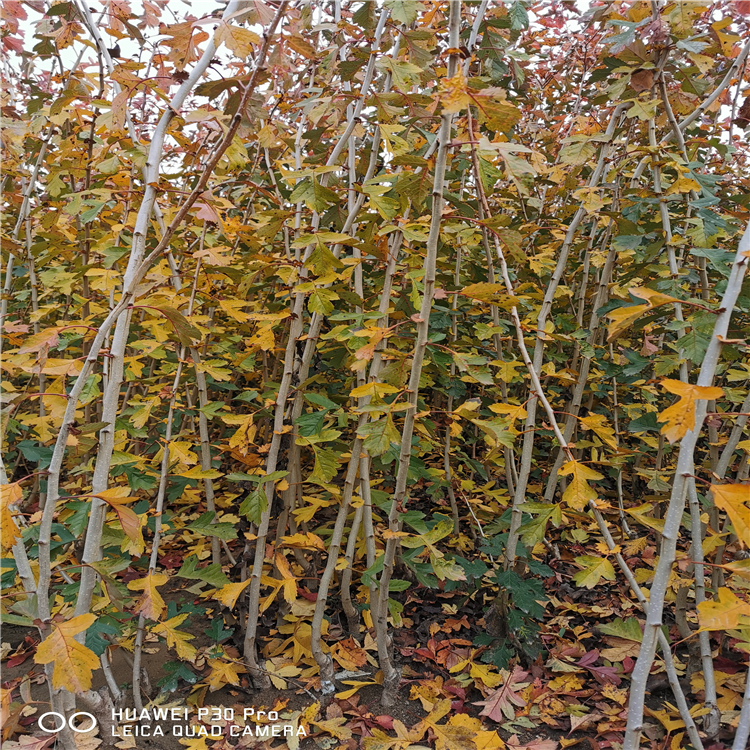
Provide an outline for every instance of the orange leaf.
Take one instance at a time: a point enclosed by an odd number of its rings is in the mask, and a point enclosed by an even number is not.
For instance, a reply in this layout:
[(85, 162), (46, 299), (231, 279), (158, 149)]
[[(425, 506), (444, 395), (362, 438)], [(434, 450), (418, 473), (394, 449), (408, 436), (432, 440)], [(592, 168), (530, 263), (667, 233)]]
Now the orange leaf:
[(139, 542), (141, 538), (140, 530), (141, 528), (140, 520), (137, 514), (129, 508), (123, 506), (124, 503), (133, 502), (139, 498), (129, 495), (129, 487), (114, 487), (100, 492), (96, 495), (110, 506), (117, 516), (123, 531), (129, 539), (135, 543)]
[(21, 533), (13, 517), (13, 511), (17, 509), (17, 504), (22, 498), (22, 492), (20, 484), (16, 483), (0, 485), (0, 545), (3, 550), (10, 550), (14, 545), (17, 539), (21, 538)]
[(440, 88), (439, 99), (443, 106), (443, 111), (447, 113), (454, 113), (460, 111), (470, 104), (472, 100), (467, 93), (467, 81), (460, 67), (459, 67), (455, 75), (450, 78), (445, 78), (440, 81)]

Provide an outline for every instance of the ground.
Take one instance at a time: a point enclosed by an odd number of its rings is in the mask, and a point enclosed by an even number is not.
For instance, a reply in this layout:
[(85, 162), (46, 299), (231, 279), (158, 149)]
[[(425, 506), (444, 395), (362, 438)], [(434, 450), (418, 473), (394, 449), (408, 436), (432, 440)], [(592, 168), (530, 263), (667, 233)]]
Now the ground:
[[(283, 677), (287, 688), (262, 694), (253, 689), (245, 674), (238, 675), (239, 684), (197, 689), (210, 673), (207, 660), (216, 642), (212, 635), (228, 633), (214, 623), (222, 614), (211, 607), (185, 627), (200, 655), (192, 669), (197, 675), (197, 686), (180, 679), (175, 690), (159, 696), (158, 683), (170, 675), (168, 667), (175, 657), (158, 638), (147, 642), (143, 660), (151, 680), (151, 694), (160, 705), (233, 707), (238, 718), (246, 708), (279, 712), (281, 720), (301, 720), (309, 736), (300, 739), (299, 749), (387, 750), (413, 744), (462, 747), (554, 750), (581, 743), (595, 750), (618, 746), (626, 717), (627, 681), (639, 644), (620, 637), (603, 635), (599, 628), (617, 614), (621, 619), (636, 616), (625, 593), (612, 586), (609, 597), (559, 584), (546, 609), (542, 639), (548, 650), (534, 662), (501, 673), (481, 661), (482, 650), (472, 643), (483, 627), (481, 591), (456, 603), (455, 593), (418, 589), (405, 600), (403, 628), (396, 631), (396, 647), (404, 674), (397, 704), (387, 709), (380, 705), (381, 688), (376, 681), (372, 640), (367, 636), (363, 648), (346, 634), (334, 612), (328, 637), (340, 668), (337, 697), (321, 707), (317, 679), (303, 670), (298, 677)], [(6, 624), (3, 629), (3, 688), (10, 689), (12, 702), (5, 732), (6, 746), (24, 748), (38, 732), (37, 718), (46, 708), (47, 691), (41, 666), (32, 660), (39, 636), (25, 628)], [(673, 702), (663, 671), (652, 674), (646, 735), (653, 748), (668, 747), (685, 730), (669, 703)], [(183, 749), (225, 748), (234, 744), (285, 748), (283, 739), (181, 739), (166, 733), (164, 737), (126, 737), (115, 744), (106, 738), (99, 747)], [(726, 694), (731, 698), (734, 677), (742, 677), (741, 666), (729, 642), (717, 656), (717, 669), (728, 676)], [(165, 596), (169, 606), (206, 607), (207, 601), (177, 581)], [(115, 649), (111, 662), (118, 685), (132, 684), (132, 666), (126, 649)], [(240, 662), (240, 654), (230, 636), (222, 641), (227, 654)], [(93, 735), (80, 734), (81, 750), (95, 750)], [(274, 621), (266, 620), (265, 633), (274, 644)], [(731, 739), (731, 727), (724, 726), (723, 740)], [(683, 678), (685, 690), (700, 688)], [(99, 672), (94, 690), (104, 684)], [(725, 747), (718, 741), (712, 750)]]

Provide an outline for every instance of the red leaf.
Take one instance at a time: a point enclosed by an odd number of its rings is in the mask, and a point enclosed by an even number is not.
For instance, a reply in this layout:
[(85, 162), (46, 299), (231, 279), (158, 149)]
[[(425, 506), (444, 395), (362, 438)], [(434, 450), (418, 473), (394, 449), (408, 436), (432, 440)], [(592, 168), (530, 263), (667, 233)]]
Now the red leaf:
[(390, 731), (393, 730), (393, 717), (386, 715), (380, 715), (375, 717), (375, 722), (379, 725), (385, 729)]
[(21, 664), (25, 661), (30, 657), (32, 653), (31, 650), (23, 653), (13, 656), (9, 658), (6, 664), (7, 668), (12, 668), (17, 666)]

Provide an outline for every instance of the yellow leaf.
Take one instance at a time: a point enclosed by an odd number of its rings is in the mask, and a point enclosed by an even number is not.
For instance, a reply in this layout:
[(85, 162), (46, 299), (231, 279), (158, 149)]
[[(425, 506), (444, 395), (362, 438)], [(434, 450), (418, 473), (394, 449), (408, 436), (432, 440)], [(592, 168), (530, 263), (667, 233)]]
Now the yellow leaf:
[(495, 688), (504, 682), (504, 678), (498, 671), (493, 671), (494, 667), (488, 665), (472, 663), (470, 672), (470, 676), (475, 679), (479, 679), (486, 687)]
[(286, 662), (280, 659), (270, 659), (266, 661), (265, 669), (274, 686), (278, 689), (282, 690), (287, 688), (287, 683), (284, 677), (297, 677), (300, 673), (302, 668)]
[(685, 726), (683, 721), (679, 718), (674, 719), (664, 710), (656, 710), (645, 707), (645, 713), (659, 720), (666, 730), (670, 733), (677, 729)]
[(436, 723), (450, 711), (451, 703), (447, 698), (438, 702), (428, 716), (423, 719), (415, 729), (429, 727), (435, 736), (436, 750), (471, 750), (475, 748), (474, 739), (476, 732), (475, 725), (467, 726), (463, 721), (455, 722), (450, 721), (443, 725)]
[[(346, 717), (342, 716), (318, 721), (311, 721), (312, 724), (327, 733), (331, 735), (340, 741), (345, 741), (352, 737), (352, 730), (347, 726), (348, 722)], [(364, 684), (374, 684), (372, 683), (361, 683)], [(345, 684), (352, 684), (350, 682)]]
[(197, 464), (198, 460), (198, 455), (191, 449), (193, 446), (191, 442), (187, 441), (170, 441), (169, 446), (170, 459), (178, 461), (189, 466)]
[(616, 339), (628, 328), (646, 312), (651, 309), (649, 305), (636, 305), (634, 306), (620, 307), (610, 311), (605, 315), (611, 320), (608, 330), (607, 342), (612, 342)]
[(121, 504), (137, 500), (139, 498), (130, 495), (130, 488), (127, 486), (116, 486), (97, 492), (95, 496), (112, 505)]
[(120, 547), (121, 551), (126, 552), (136, 557), (140, 557), (145, 550), (145, 542), (143, 536), (143, 530), (146, 526), (148, 521), (148, 517), (145, 513), (137, 517), (139, 523), (137, 531), (133, 538), (126, 535), (122, 541)]
[(501, 404), (493, 404), (488, 408), (495, 413), (509, 417), (512, 425), (517, 420), (522, 420), (527, 417), (527, 413), (525, 409), (522, 405), (508, 404), (499, 403)]
[(669, 296), (648, 288), (632, 288), (628, 290), (631, 295), (646, 300), (647, 305), (638, 305), (618, 308), (605, 314), (611, 321), (608, 331), (607, 341), (611, 342), (618, 338), (622, 332), (628, 328), (646, 312), (658, 306), (671, 302), (678, 301), (673, 297)]
[(632, 288), (627, 291), (634, 296), (646, 300), (651, 308), (653, 308), (671, 302), (677, 302), (678, 300), (673, 297), (648, 288)]
[(750, 506), (750, 485), (727, 484), (725, 485), (714, 485), (711, 489), (716, 506), (723, 510), (728, 514), (738, 538), (743, 545), (750, 547)]
[[(229, 448), (238, 448), (243, 455), (247, 455), (249, 448), (252, 443), (258, 428), (253, 422), (254, 415), (252, 413), (247, 415), (232, 415), (232, 420), (238, 416), (242, 416), (242, 420), (236, 432), (230, 437), (229, 444)], [(235, 422), (228, 422), (229, 417), (222, 417), (223, 421), (230, 423), (237, 423)]]
[[(187, 750), (208, 750), (208, 746), (205, 737), (200, 737), (198, 738), (185, 738), (179, 739), (179, 743), (187, 748)], [(126, 746), (122, 743), (117, 743), (116, 747), (123, 748)], [(127, 747), (136, 747), (134, 740), (132, 745)], [(126, 739), (130, 739), (128, 736)]]
[(481, 405), (481, 401), (478, 399), (471, 399), (457, 406), (453, 411), (453, 415), (458, 417), (467, 416), (471, 416)]
[(106, 489), (99, 492), (94, 495), (101, 499), (109, 505), (116, 515), (126, 536), (136, 545), (141, 541), (141, 521), (134, 511), (124, 506), (124, 504), (137, 500), (137, 497), (129, 495), (130, 489), (126, 486), (119, 486)]
[(62, 328), (53, 327), (32, 335), (25, 339), (25, 342), (18, 351), (18, 354), (22, 354), (43, 351), (56, 346), (59, 342), (59, 334)]
[(251, 579), (248, 579), (243, 582), (227, 584), (214, 593), (213, 598), (218, 600), (225, 606), (231, 609), (235, 606), (238, 599), (243, 590), (250, 584)]
[(197, 371), (208, 374), (217, 381), (228, 381), (232, 379), (232, 372), (222, 365), (228, 364), (224, 360), (218, 359), (213, 359), (209, 360), (204, 360), (197, 364)]
[(187, 471), (179, 474), (182, 477), (194, 479), (217, 479), (223, 476), (223, 473), (215, 469), (209, 469), (203, 470), (198, 466), (194, 466)]
[[(42, 398), (47, 414), (55, 420), (62, 420), (67, 406), (66, 390), (64, 377), (60, 377), (45, 387), (46, 394)], [(50, 395), (48, 394), (61, 394), (60, 396)]]
[(462, 289), (460, 293), (465, 296), (484, 302), (499, 302), (504, 299), (507, 300), (508, 295), (507, 290), (504, 284), (483, 282), (472, 284)]
[(289, 536), (285, 536), (281, 538), (281, 545), (287, 547), (305, 549), (317, 549), (325, 553), (326, 548), (322, 539), (318, 536), (309, 532), (304, 533), (299, 533)]
[(275, 555), (275, 560), (276, 566), (282, 578), (282, 584), (284, 597), (288, 603), (295, 602), (297, 595), (297, 588), (296, 581), (287, 559), (282, 553), (278, 552)]
[(157, 634), (161, 635), (166, 639), (168, 648), (174, 647), (179, 657), (186, 660), (193, 662), (197, 654), (197, 649), (186, 641), (192, 640), (194, 636), (187, 633), (176, 630), (176, 628), (184, 622), (188, 615), (186, 613), (177, 616), (155, 626), (151, 631)]
[(17, 539), (21, 538), (21, 533), (13, 517), (13, 511), (17, 509), (17, 504), (22, 498), (22, 491), (19, 483), (13, 483), (0, 485), (0, 544), (3, 550), (10, 550), (14, 545)]
[(564, 476), (571, 475), (571, 479), (562, 499), (571, 507), (577, 510), (582, 510), (587, 506), (589, 501), (595, 501), (597, 497), (597, 492), (589, 486), (587, 480), (600, 480), (604, 476), (575, 460), (570, 460), (560, 468), (559, 473)]
[(476, 734), (475, 738), (476, 750), (506, 750), (506, 745), (498, 735), (496, 731), (481, 731)]
[(351, 398), (357, 398), (367, 396), (387, 394), (397, 392), (399, 389), (391, 385), (384, 383), (371, 382), (360, 386), (352, 390), (349, 394)]
[(54, 689), (63, 688), (74, 693), (83, 693), (91, 688), (93, 670), (99, 667), (99, 659), (95, 653), (75, 640), (74, 636), (88, 629), (97, 620), (94, 614), (83, 614), (61, 623), (55, 622), (50, 623), (52, 631), (38, 647), (34, 659), (39, 665), (54, 662), (52, 682)]
[(668, 195), (674, 193), (688, 193), (692, 191), (699, 191), (701, 188), (697, 181), (680, 175), (668, 189), (665, 194)]
[(241, 299), (235, 300), (219, 300), (219, 305), (224, 312), (231, 318), (241, 323), (247, 322), (252, 318), (246, 313), (242, 312), (241, 308), (245, 307), (248, 303), (247, 300)]
[(213, 669), (206, 680), (212, 693), (226, 685), (240, 685), (239, 674), (243, 673), (247, 671), (242, 665), (232, 662), (228, 662), (218, 659), (208, 659), (208, 665)]
[(663, 379), (660, 384), (665, 390), (681, 397), (679, 401), (666, 409), (659, 414), (659, 421), (664, 423), (661, 432), (670, 443), (674, 443), (684, 437), (687, 432), (695, 427), (695, 400), (709, 400), (718, 398), (724, 395), (721, 387), (699, 386), (668, 379)]
[(723, 587), (718, 589), (718, 601), (705, 601), (698, 604), (699, 622), (703, 631), (709, 630), (724, 631), (737, 628), (741, 624), (745, 626), (750, 624), (750, 604), (740, 599), (729, 589)]
[(161, 403), (161, 400), (158, 396), (132, 405), (137, 409), (136, 410), (131, 418), (131, 424), (137, 429), (142, 428), (147, 422), (154, 407)]
[(523, 362), (515, 360), (506, 362), (501, 360), (495, 360), (490, 363), (498, 368), (497, 376), (505, 383), (511, 383), (516, 378), (522, 377), (515, 371), (518, 369), (524, 367)]
[(608, 423), (605, 416), (600, 414), (590, 414), (590, 416), (579, 418), (579, 421), (589, 430), (593, 431), (602, 441), (613, 449), (617, 449), (614, 429)]
[(167, 574), (149, 572), (145, 578), (130, 581), (127, 585), (130, 590), (139, 591), (144, 591), (138, 602), (135, 609), (136, 613), (143, 613), (145, 617), (157, 622), (165, 606), (164, 600), (158, 592), (157, 587), (163, 585), (169, 580)]

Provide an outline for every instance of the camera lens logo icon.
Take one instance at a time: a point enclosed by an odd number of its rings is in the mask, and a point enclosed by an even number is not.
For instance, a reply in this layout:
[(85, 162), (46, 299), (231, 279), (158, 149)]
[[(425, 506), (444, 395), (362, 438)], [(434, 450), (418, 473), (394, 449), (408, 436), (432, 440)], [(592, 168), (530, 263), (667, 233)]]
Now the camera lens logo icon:
[[(42, 714), (39, 718), (37, 723), (40, 729), (47, 733), (56, 733), (62, 731), (67, 725), (73, 732), (80, 733), (88, 733), (95, 729), (97, 725), (97, 720), (91, 713), (85, 712), (77, 712), (71, 715), (67, 721), (61, 713), (52, 711)], [(76, 725), (75, 721), (77, 717), (84, 717), (90, 720), (90, 724), (87, 728), (82, 728)]]

